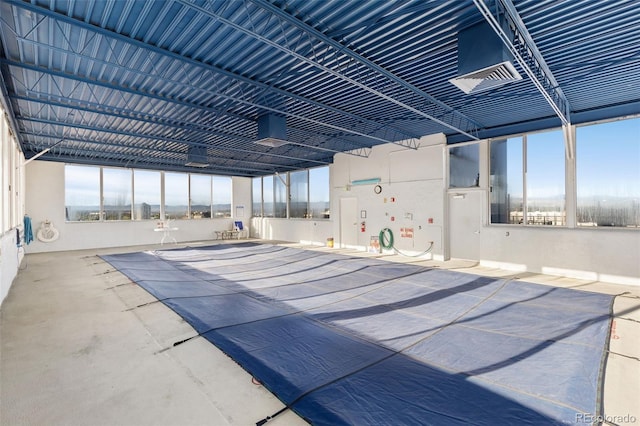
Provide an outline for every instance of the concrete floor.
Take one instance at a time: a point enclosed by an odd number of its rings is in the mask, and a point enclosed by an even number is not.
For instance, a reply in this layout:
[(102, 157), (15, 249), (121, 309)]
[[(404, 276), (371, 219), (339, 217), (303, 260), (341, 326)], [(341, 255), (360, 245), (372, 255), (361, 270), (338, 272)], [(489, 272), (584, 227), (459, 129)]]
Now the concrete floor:
[[(137, 307), (156, 300), (100, 259), (96, 255), (160, 248), (159, 246), (134, 247), (39, 254), (28, 254), (0, 312), (0, 425), (251, 425), (281, 409), (283, 405), (233, 361), (204, 339), (197, 338), (173, 348), (172, 343), (195, 335), (194, 330), (172, 311), (159, 302)], [(532, 274), (484, 268), (470, 262), (458, 261), (445, 262), (427, 261), (397, 256), (383, 256), (386, 260), (413, 263), (489, 276), (512, 277), (548, 285), (620, 295), (614, 303), (614, 319), (604, 387), (605, 424), (640, 425), (640, 288)], [(273, 426), (307, 424), (289, 410), (269, 422)], [(293, 247), (363, 256), (373, 255), (352, 250), (284, 244)], [(202, 242), (189, 245), (214, 244), (220, 242)]]

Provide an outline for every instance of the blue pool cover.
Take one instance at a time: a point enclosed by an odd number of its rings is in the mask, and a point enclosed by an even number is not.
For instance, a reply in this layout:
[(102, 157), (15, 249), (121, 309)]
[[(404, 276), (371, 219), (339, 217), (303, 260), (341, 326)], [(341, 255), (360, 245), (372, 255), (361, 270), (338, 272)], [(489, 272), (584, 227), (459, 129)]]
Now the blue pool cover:
[(266, 244), (247, 243), (101, 256), (187, 321), (202, 336), (229, 355), (289, 407), (313, 425), (559, 425), (576, 424), (587, 415), (599, 415), (602, 368), (610, 325), (612, 296), (384, 261)]

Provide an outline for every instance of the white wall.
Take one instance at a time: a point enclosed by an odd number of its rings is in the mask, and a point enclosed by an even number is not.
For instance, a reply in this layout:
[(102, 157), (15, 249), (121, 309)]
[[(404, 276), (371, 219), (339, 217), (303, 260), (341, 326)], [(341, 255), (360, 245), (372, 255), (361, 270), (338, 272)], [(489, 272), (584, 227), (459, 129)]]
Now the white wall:
[[(155, 232), (156, 220), (143, 221), (75, 222), (65, 222), (64, 163), (34, 161), (26, 166), (26, 211), (32, 219), (34, 231), (34, 240), (26, 249), (27, 253), (44, 252), (139, 245), (160, 243), (163, 232)], [(171, 234), (179, 242), (210, 240), (215, 237), (214, 230), (231, 230), (234, 218), (221, 219), (175, 220), (170, 224), (179, 229)], [(251, 178), (233, 178), (232, 184), (234, 195), (232, 202), (232, 214), (243, 211), (244, 217), (239, 219), (248, 225), (251, 212)], [(35, 234), (44, 220), (50, 220), (59, 232), (58, 240), (46, 243), (37, 240)], [(242, 206), (242, 210), (235, 208)]]
[[(468, 237), (477, 243), (477, 260), (483, 264), (525, 271), (629, 284), (640, 285), (640, 231), (619, 229), (583, 229), (487, 225), (488, 185), (484, 163), (481, 168), (481, 184), (480, 188), (447, 190), (446, 165), (446, 141), (444, 135), (433, 135), (421, 139), (420, 149), (413, 150), (393, 144), (374, 147), (368, 159), (339, 153), (330, 168), (331, 194), (331, 220), (258, 218), (251, 218), (251, 178), (234, 178), (234, 214), (237, 206), (243, 206), (245, 224), (250, 226), (252, 237), (285, 241), (325, 244), (328, 238), (334, 238), (336, 247), (340, 247), (340, 199), (355, 198), (356, 207), (352, 221), (358, 225), (356, 247), (366, 250), (371, 238), (387, 227), (392, 230), (397, 248), (410, 254), (421, 253), (433, 240), (434, 246), (432, 254), (435, 259), (446, 259), (457, 256), (451, 249), (450, 238), (464, 236), (469, 215), (479, 218), (480, 229), (470, 229)], [(159, 243), (161, 235), (153, 231), (155, 221), (91, 223), (64, 223), (64, 164), (35, 161), (27, 166), (26, 211), (32, 218), (35, 232), (43, 219), (51, 219), (60, 232), (59, 241), (46, 244), (35, 240), (25, 252), (65, 250)], [(213, 230), (230, 229), (233, 219), (177, 221), (173, 222), (180, 230), (174, 234), (180, 243), (213, 238)], [(448, 212), (453, 193), (460, 194), (473, 190), (476, 195), (464, 198), (471, 201), (460, 217)], [(374, 194), (372, 185), (351, 186), (352, 180), (381, 178), (382, 193)], [(413, 228), (413, 237), (402, 237), (401, 228)], [(366, 232), (360, 232), (359, 223), (366, 222)], [(486, 162), (486, 153), (481, 156), (481, 163)], [(366, 218), (359, 217), (364, 210)]]
[(8, 120), (6, 99), (0, 95), (0, 305), (7, 295), (20, 266), (24, 253), (19, 246), (16, 229), (19, 229), (22, 235), (22, 228), (24, 213), (24, 200), (25, 186), (23, 165), (25, 160), (16, 138)]
[[(463, 240), (468, 245), (477, 244), (477, 259), (483, 265), (519, 271), (523, 271), (583, 279), (634, 285), (640, 285), (640, 233), (636, 230), (614, 229), (572, 228), (542, 226), (488, 225), (488, 205), (489, 193), (486, 188), (474, 189), (458, 189), (449, 190), (450, 195), (457, 194), (465, 198), (453, 199), (449, 197), (451, 203), (462, 203), (460, 209), (451, 209), (451, 235)], [(469, 226), (464, 220), (470, 216), (475, 217), (479, 225)], [(456, 257), (459, 253), (452, 247), (451, 257)], [(473, 198), (472, 194), (481, 195)], [(457, 216), (452, 212), (460, 212)]]
[[(445, 195), (443, 180), (443, 154), (446, 141), (443, 134), (422, 138), (420, 148), (415, 150), (394, 144), (375, 146), (367, 158), (344, 154), (337, 154), (330, 169), (331, 220), (260, 218), (252, 218), (253, 235), (258, 238), (325, 245), (328, 238), (333, 238), (336, 247), (347, 246), (365, 250), (369, 247), (371, 237), (378, 237), (380, 231), (388, 227), (393, 231), (396, 248), (414, 255), (425, 250), (433, 240), (435, 258), (442, 257), (443, 239), (443, 200)], [(348, 223), (357, 226), (356, 239), (353, 245), (341, 240), (340, 201), (344, 198), (356, 198), (356, 208)], [(381, 178), (382, 193), (376, 195), (373, 190), (375, 185), (351, 185), (352, 180), (375, 178)], [(413, 238), (402, 237), (401, 228), (413, 228)], [(364, 221), (366, 232), (360, 232), (360, 223)], [(366, 218), (361, 218), (362, 213), (366, 211)]]
[[(416, 150), (393, 144), (375, 146), (367, 159), (346, 154), (336, 154), (332, 171), (332, 217), (340, 218), (340, 199), (353, 197), (357, 199), (356, 215), (352, 218), (358, 225), (357, 246), (363, 249), (368, 248), (372, 237), (378, 237), (381, 229), (388, 228), (393, 232), (395, 247), (410, 254), (422, 253), (432, 241), (434, 245), (432, 253), (435, 258), (442, 257), (443, 253), (444, 207), (444, 154), (446, 141), (443, 134), (425, 137), (420, 140), (420, 148)], [(374, 193), (375, 184), (359, 185), (351, 185), (352, 181), (380, 177), (381, 194)], [(334, 219), (334, 233), (337, 245), (345, 245), (340, 239), (340, 222)], [(413, 237), (403, 237), (402, 229), (413, 229)], [(365, 221), (365, 232), (361, 232), (360, 224)]]
[(254, 217), (251, 222), (252, 230), (251, 235), (256, 238), (282, 241), (299, 242), (307, 244), (324, 245), (328, 238), (333, 238), (333, 220), (303, 219), (261, 218)]
[(18, 269), (24, 256), (24, 251), (17, 246), (16, 231), (17, 230), (13, 229), (8, 232), (0, 236), (0, 305), (7, 295), (12, 284), (18, 272)]
[(590, 280), (635, 285), (640, 285), (640, 233), (636, 231), (617, 229), (558, 229), (523, 227), (490, 226), (483, 229), (481, 241), (482, 247), (481, 259), (483, 264), (500, 267)]
[[(372, 236), (378, 236), (381, 229), (388, 227), (394, 233), (396, 247), (409, 254), (418, 254), (426, 248), (430, 241), (434, 241), (433, 259), (470, 258), (486, 265), (515, 270), (626, 284), (640, 285), (640, 233), (636, 230), (612, 229), (592, 229), (495, 225), (488, 225), (488, 147), (485, 141), (481, 142), (481, 186), (476, 188), (457, 188), (448, 190), (446, 141), (443, 134), (422, 138), (418, 151), (391, 144), (374, 147), (368, 159), (345, 154), (336, 155), (331, 170), (331, 221), (320, 221), (253, 218), (252, 222), (257, 236), (262, 238), (291, 241), (309, 241), (323, 245), (328, 237), (334, 237), (337, 248), (346, 244), (340, 240), (341, 223), (340, 200), (344, 198), (355, 199), (356, 210), (348, 222), (358, 224), (356, 248), (366, 250)], [(352, 180), (380, 178), (382, 191), (379, 195), (373, 192), (374, 185), (351, 186)], [(413, 238), (402, 238), (401, 228), (413, 228)], [(366, 224), (366, 232), (360, 232), (359, 226), (363, 220)], [(366, 218), (360, 217), (362, 211), (366, 211)]]

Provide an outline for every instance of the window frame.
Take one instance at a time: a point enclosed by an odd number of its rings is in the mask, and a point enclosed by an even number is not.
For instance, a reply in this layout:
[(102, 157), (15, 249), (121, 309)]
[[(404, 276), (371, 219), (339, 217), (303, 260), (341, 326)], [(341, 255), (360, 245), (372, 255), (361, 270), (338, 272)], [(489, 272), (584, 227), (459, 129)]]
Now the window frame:
[[(573, 198), (575, 205), (575, 210), (574, 214), (575, 220), (575, 229), (591, 230), (602, 229), (618, 232), (623, 231), (640, 232), (640, 222), (635, 226), (591, 226), (578, 223), (580, 206), (579, 191), (579, 154), (578, 129), (583, 128), (597, 126), (620, 122), (630, 120), (637, 120), (640, 124), (640, 114), (635, 115), (617, 117), (613, 118), (582, 123), (575, 125), (573, 129), (574, 141), (575, 145), (573, 147), (574, 156), (573, 163)], [(640, 160), (637, 169), (640, 170)], [(608, 196), (611, 194), (602, 194)]]
[[(167, 175), (186, 176), (186, 216), (179, 218), (171, 218), (171, 220), (203, 220), (216, 218), (213, 214), (213, 202), (215, 197), (213, 183), (216, 178), (228, 180), (229, 194), (228, 198), (229, 210), (221, 219), (233, 218), (233, 177), (224, 175), (203, 174), (175, 171), (165, 171), (141, 168), (135, 169), (120, 167), (87, 165), (83, 164), (65, 163), (65, 181), (64, 185), (65, 201), (65, 223), (123, 222), (134, 221), (165, 220), (169, 217), (166, 212), (167, 189), (166, 180)], [(67, 200), (67, 195), (70, 187), (67, 183), (67, 171), (68, 167), (75, 168), (81, 167), (97, 170), (98, 177), (97, 194), (98, 207), (97, 220), (69, 220)], [(105, 202), (104, 193), (105, 175), (104, 170), (111, 170), (126, 171), (130, 173), (129, 183), (130, 219), (107, 219), (104, 208)], [(136, 177), (137, 172), (146, 173), (158, 173), (158, 189), (160, 197), (159, 204), (159, 218), (152, 217), (147, 219), (138, 218), (137, 212), (136, 187)], [(192, 218), (192, 176), (204, 176), (209, 178), (211, 198), (210, 208), (212, 218)], [(2, 149), (6, 149), (3, 141)], [(18, 152), (15, 157), (20, 157)], [(18, 205), (16, 211), (20, 210)]]
[[(548, 224), (530, 223), (529, 206), (529, 195), (528, 190), (530, 186), (528, 180), (529, 178), (528, 173), (529, 161), (528, 136), (561, 131), (560, 132), (564, 135), (561, 128), (550, 128), (533, 132), (529, 132), (492, 138), (488, 139), (488, 151), (487, 168), (489, 176), (489, 182), (488, 195), (489, 199), (488, 206), (488, 226), (520, 226), (546, 228), (554, 229), (563, 228), (570, 228), (569, 215), (575, 215), (575, 212), (571, 212), (567, 201), (571, 192), (568, 183), (571, 179), (568, 175), (568, 171), (573, 167), (566, 154), (566, 142), (563, 137), (563, 180), (562, 187), (564, 192), (563, 197), (563, 218), (560, 225)], [(491, 184), (492, 173), (491, 154), (492, 145), (494, 142), (507, 141), (521, 137), (522, 156), (521, 160), (522, 190), (522, 219), (521, 223), (510, 223), (492, 222), (493, 213), (491, 195), (493, 188)]]

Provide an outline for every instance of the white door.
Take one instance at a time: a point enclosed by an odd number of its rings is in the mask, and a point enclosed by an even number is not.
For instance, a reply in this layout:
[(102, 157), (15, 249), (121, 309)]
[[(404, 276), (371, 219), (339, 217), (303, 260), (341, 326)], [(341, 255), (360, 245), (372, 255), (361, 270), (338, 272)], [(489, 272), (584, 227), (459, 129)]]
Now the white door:
[(341, 198), (340, 201), (340, 247), (356, 247), (358, 244), (358, 228), (357, 205), (357, 198)]
[(482, 226), (482, 213), (484, 192), (480, 191), (471, 191), (462, 193), (449, 193), (449, 223), (450, 257), (455, 258), (473, 260), (479, 260), (480, 254), (480, 242)]

